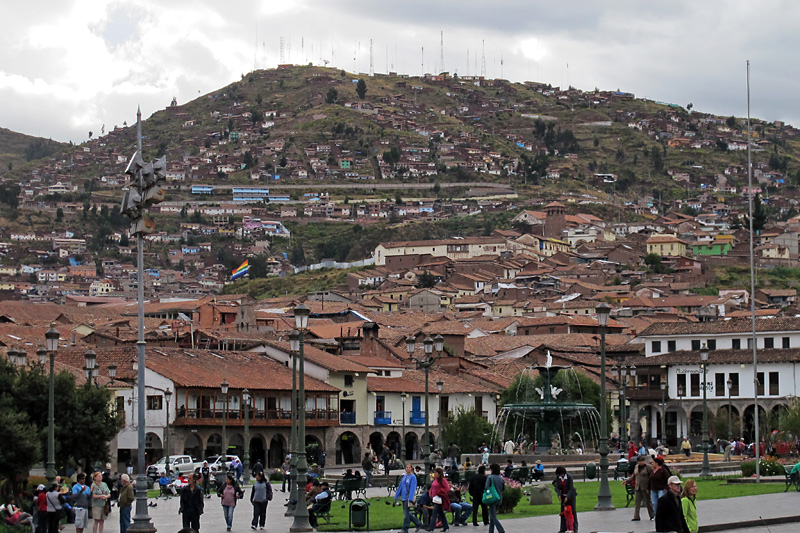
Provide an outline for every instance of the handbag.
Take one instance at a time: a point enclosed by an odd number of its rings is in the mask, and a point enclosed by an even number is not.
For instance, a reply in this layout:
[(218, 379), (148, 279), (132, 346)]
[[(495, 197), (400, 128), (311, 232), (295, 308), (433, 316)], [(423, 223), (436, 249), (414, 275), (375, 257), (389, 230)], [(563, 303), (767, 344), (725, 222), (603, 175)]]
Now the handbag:
[(111, 501), (106, 499), (104, 511), (106, 515), (107, 516), (111, 514)]
[(432, 498), (432, 502), (435, 504), (442, 504), (442, 497), (438, 495), (437, 495)]
[(489, 487), (486, 488), (483, 494), (482, 503), (488, 505), (500, 502), (500, 496), (496, 488), (495, 488), (493, 480), (490, 483)]

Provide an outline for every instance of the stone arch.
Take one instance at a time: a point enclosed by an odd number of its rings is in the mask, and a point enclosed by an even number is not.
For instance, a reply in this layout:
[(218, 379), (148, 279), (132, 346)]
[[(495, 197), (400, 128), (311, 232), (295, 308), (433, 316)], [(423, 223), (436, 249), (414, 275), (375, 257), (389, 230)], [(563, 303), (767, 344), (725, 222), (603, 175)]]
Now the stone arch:
[(401, 440), (401, 436), (399, 432), (395, 431), (390, 431), (386, 437), (386, 443), (390, 450), (395, 453), (396, 457), (400, 457), (401, 453), (401, 446), (400, 442)]
[(285, 458), (290, 452), (287, 440), (282, 433), (277, 433), (270, 438), (269, 447), (267, 453), (267, 458), (268, 464), (266, 465), (270, 468), (277, 468), (281, 466)]
[(384, 436), (380, 431), (376, 431), (371, 433), (369, 437), (369, 443), (373, 451), (373, 453), (378, 454), (380, 453), (383, 447), (384, 441)]
[(249, 452), (250, 464), (253, 465), (256, 461), (260, 461), (262, 465), (267, 466), (267, 451), (264, 436), (257, 434), (250, 437)]
[(405, 434), (405, 455), (403, 458), (404, 461), (412, 460), (416, 460), (420, 458), (419, 451), (419, 439), (416, 433), (412, 431), (410, 431)]
[[(742, 416), (742, 435), (745, 439), (746, 442), (752, 442), (755, 438), (755, 404), (752, 403), (745, 406)], [(763, 436), (766, 430), (766, 411), (763, 404), (758, 404), (759, 420), (759, 427), (760, 437)]]
[(222, 436), (218, 433), (213, 433), (207, 438), (204, 457), (207, 458), (211, 456), (216, 456), (221, 455), (222, 451)]
[(226, 455), (233, 455), (237, 456), (241, 461), (243, 457), (244, 447), (244, 436), (240, 433), (235, 433), (228, 436), (228, 447), (226, 451)]
[(183, 454), (192, 456), (193, 458), (200, 459), (203, 457), (203, 451), (202, 442), (199, 436), (195, 433), (189, 433), (186, 437), (183, 448)]
[(344, 431), (337, 439), (335, 445), (336, 454), (335, 461), (336, 464), (350, 464), (355, 463), (359, 465), (363, 457), (363, 453), (359, 439), (352, 431)]
[(145, 436), (145, 455), (147, 463), (153, 463), (160, 459), (164, 454), (163, 446), (160, 436), (152, 432), (147, 432)]
[(305, 434), (305, 449), (307, 456), (307, 462), (310, 464), (319, 464), (324, 447), (322, 442), (316, 435), (310, 434)]

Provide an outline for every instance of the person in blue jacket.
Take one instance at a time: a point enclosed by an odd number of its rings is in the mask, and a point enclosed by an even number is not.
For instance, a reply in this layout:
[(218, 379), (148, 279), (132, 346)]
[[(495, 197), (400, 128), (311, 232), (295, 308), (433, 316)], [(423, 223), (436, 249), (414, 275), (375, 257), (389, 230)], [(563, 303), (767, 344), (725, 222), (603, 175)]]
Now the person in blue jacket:
[(411, 514), (410, 505), (413, 505), (417, 487), (417, 479), (412, 466), (409, 462), (405, 467), (405, 472), (398, 485), (395, 495), (395, 504), (399, 499), (402, 503), (404, 516), (403, 524), (401, 530), (404, 533), (408, 533), (409, 523), (413, 522), (417, 529), (422, 528), (422, 522), (415, 516)]

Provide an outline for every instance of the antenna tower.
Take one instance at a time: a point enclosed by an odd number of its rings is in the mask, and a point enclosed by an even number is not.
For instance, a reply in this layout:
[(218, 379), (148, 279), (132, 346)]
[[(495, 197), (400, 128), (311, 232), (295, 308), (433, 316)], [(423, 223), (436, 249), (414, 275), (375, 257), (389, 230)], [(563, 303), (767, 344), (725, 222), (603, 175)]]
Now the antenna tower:
[(280, 39), (280, 62), (281, 64), (285, 64), (285, 41), (283, 36), (281, 36)]
[(481, 69), (481, 76), (485, 78), (486, 76), (486, 72), (485, 51), (485, 40), (482, 40), (482, 48)]
[(469, 76), (469, 60), (470, 62), (469, 54), (469, 50), (467, 47), (467, 56), (466, 71), (466, 75)]
[(301, 37), (301, 63), (305, 63), (306, 61), (306, 59), (304, 53), (304, 37)]
[(424, 47), (425, 46), (421, 47), (421, 76), (424, 76)]
[(374, 54), (373, 41), (374, 40), (370, 39), (370, 59), (369, 72), (369, 76), (374, 76)]
[(500, 78), (503, 79), (504, 79), (503, 74), (503, 68), (504, 62), (502, 54), (501, 53), (501, 58), (500, 63), (501, 67), (500, 72)]
[(441, 66), (440, 73), (446, 72), (445, 71), (444, 59), (443, 40), (443, 31), (444, 30), (440, 31), (440, 68)]

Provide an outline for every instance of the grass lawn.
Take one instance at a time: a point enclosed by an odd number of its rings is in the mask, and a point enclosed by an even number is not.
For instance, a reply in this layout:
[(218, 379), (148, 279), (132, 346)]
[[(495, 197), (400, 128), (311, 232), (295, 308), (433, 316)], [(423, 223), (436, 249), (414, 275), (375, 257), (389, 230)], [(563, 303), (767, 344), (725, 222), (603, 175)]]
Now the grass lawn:
[[(717, 499), (783, 492), (785, 485), (781, 483), (744, 484), (728, 485), (724, 479), (698, 479), (698, 500)], [(392, 507), (393, 498), (378, 497), (367, 499), (370, 503), (370, 530), (400, 529), (402, 523), (402, 507)], [(543, 506), (531, 506), (524, 495), (513, 512), (501, 515), (500, 519), (518, 518), (559, 514), (560, 507), (557, 503)], [(599, 489), (599, 482), (576, 483), (577, 495), (577, 509), (578, 513), (592, 511), (596, 503)], [(318, 530), (323, 531), (337, 531), (348, 530), (349, 503), (334, 501), (331, 508), (331, 525), (326, 525), (321, 521)], [(626, 501), (625, 491), (620, 481), (610, 481), (613, 506), (624, 509)]]

